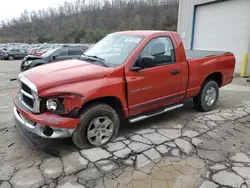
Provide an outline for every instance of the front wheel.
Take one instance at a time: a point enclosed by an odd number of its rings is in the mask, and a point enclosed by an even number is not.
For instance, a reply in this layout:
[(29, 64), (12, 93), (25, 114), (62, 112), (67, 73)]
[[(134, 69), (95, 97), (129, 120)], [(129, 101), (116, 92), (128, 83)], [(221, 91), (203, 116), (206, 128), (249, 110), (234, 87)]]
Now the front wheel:
[(209, 81), (205, 81), (205, 82), (202, 86), (200, 92), (198, 96), (194, 97), (194, 100), (193, 98), (195, 108), (201, 111), (206, 111), (204, 112), (210, 111), (213, 109), (216, 104), (218, 100), (219, 94), (219, 89), (218, 85), (215, 81), (211, 80), (207, 80)]
[(96, 103), (91, 105), (90, 105), (84, 109), (81, 115), (80, 122), (75, 130), (73, 134), (72, 139), (74, 143), (78, 148), (83, 149), (93, 147), (98, 147), (103, 146), (108, 143), (114, 139), (115, 139), (118, 134), (120, 125), (120, 120), (118, 115), (116, 111), (110, 106), (105, 104), (100, 103)]

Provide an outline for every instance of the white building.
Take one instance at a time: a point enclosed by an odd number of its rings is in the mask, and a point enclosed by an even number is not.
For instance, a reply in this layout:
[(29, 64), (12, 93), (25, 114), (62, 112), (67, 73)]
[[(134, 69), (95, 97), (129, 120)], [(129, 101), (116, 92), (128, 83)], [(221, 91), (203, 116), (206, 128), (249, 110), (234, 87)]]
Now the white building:
[(247, 69), (247, 75), (250, 76), (250, 0), (179, 0), (179, 9), (178, 28), (178, 32), (181, 36), (184, 43), (185, 49), (202, 50), (207, 50), (230, 51), (234, 53), (236, 57), (236, 63), (235, 74), (240, 73), (243, 59), (244, 53), (248, 53), (249, 55)]

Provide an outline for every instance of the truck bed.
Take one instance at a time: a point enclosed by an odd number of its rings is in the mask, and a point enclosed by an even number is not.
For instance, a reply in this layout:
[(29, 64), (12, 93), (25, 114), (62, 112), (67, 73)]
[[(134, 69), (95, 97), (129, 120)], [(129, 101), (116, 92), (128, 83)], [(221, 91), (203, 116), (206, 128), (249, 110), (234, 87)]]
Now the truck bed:
[(185, 50), (186, 52), (186, 59), (188, 60), (193, 59), (197, 59), (207, 57), (226, 54), (228, 53), (232, 53), (231, 52), (221, 51), (213, 51), (197, 50)]

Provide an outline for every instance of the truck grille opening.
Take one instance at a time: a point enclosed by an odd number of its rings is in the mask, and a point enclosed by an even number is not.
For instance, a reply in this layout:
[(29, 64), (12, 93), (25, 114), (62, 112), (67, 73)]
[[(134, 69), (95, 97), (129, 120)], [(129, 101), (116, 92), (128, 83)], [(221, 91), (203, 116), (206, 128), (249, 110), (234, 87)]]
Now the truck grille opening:
[(26, 84), (22, 83), (21, 89), (28, 93), (28, 94), (32, 94), (32, 91), (31, 90)]
[(29, 107), (34, 108), (34, 104), (33, 99), (30, 98), (25, 95), (21, 96), (23, 97), (23, 100)]
[(21, 103), (22, 101), (23, 105), (31, 111), (35, 113), (39, 113), (40, 111), (39, 106), (40, 102), (39, 99), (36, 98), (33, 92), (30, 87), (26, 84), (22, 82), (21, 81), (20, 95)]
[(36, 86), (29, 80), (21, 74), (18, 77), (19, 85), (20, 89), (19, 96), (21, 103), (28, 109), (32, 112), (35, 113), (40, 113), (40, 98), (38, 97), (37, 90)]

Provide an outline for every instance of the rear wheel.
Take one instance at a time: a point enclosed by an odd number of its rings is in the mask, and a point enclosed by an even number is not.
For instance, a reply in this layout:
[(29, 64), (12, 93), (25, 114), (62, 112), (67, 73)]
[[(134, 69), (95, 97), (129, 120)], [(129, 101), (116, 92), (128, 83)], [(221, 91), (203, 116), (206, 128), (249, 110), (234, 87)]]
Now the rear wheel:
[(120, 120), (118, 115), (116, 111), (110, 106), (105, 104), (99, 103), (95, 103), (85, 108), (81, 115), (80, 122), (74, 132), (72, 138), (73, 141), (76, 146), (81, 149), (93, 147), (98, 147), (103, 146), (111, 141), (116, 138), (117, 135), (119, 131), (120, 124)]
[(218, 83), (212, 80), (207, 80), (209, 81), (205, 81), (201, 88), (200, 92), (198, 96), (194, 97), (194, 100), (193, 98), (195, 108), (201, 111), (211, 111), (214, 107), (216, 104), (218, 100), (219, 94), (219, 88)]
[(8, 60), (14, 60), (14, 56), (10, 55), (8, 56)]

